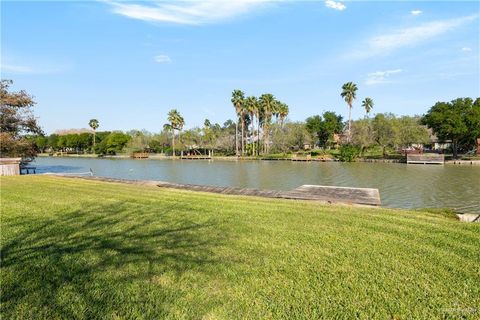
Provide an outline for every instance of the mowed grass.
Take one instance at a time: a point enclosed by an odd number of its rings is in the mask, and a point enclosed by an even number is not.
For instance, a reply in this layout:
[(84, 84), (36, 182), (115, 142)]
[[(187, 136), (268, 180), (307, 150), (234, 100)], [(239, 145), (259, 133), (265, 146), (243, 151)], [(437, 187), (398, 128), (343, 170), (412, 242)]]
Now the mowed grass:
[(1, 319), (334, 319), (379, 319), (480, 318), (480, 224), (461, 223), (445, 216), (422, 212), (318, 204), (310, 202), (229, 196), (46, 176), (1, 177)]

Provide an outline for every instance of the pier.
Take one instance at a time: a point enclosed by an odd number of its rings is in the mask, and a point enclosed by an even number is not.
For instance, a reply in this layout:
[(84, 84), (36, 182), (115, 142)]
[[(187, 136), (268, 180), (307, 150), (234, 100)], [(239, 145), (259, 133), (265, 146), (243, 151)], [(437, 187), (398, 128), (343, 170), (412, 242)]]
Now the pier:
[(445, 159), (443, 154), (407, 154), (407, 164), (437, 164), (442, 165), (445, 163)]
[(359, 188), (313, 185), (303, 185), (295, 189), (289, 191), (273, 190), (265, 190), (249, 188), (215, 186), (173, 183), (162, 181), (140, 180), (134, 180), (99, 177), (75, 176), (57, 175), (65, 177), (110, 182), (155, 186), (163, 188), (167, 188), (194, 191), (231, 195), (250, 196), (299, 200), (306, 200), (323, 202), (375, 206), (381, 206), (381, 201), (378, 189), (370, 188)]

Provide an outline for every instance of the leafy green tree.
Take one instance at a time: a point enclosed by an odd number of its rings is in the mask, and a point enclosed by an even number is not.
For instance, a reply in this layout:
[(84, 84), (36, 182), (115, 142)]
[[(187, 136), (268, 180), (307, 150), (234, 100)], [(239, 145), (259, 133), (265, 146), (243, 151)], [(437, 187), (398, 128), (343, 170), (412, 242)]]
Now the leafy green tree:
[(57, 146), (61, 151), (65, 151), (65, 148), (67, 148), (67, 139), (65, 135), (60, 135), (57, 142)]
[(307, 130), (305, 124), (301, 122), (290, 122), (286, 121), (283, 125), (279, 123), (273, 125), (278, 127), (277, 130), (273, 130), (272, 139), (272, 151), (286, 153), (293, 150), (298, 150), (303, 148), (304, 144), (310, 144), (312, 141), (310, 134)]
[(79, 135), (77, 134), (67, 134), (66, 136), (65, 134), (66, 144), (65, 142), (66, 147), (77, 152), (79, 151)]
[(35, 138), (35, 142), (36, 146), (40, 152), (44, 152), (48, 145), (48, 137), (43, 136), (45, 135), (40, 135)]
[(374, 134), (373, 136), (374, 131), (372, 125), (372, 120), (367, 118), (366, 119), (362, 119), (352, 122), (352, 143), (360, 147), (360, 154), (363, 154), (364, 150), (369, 147), (375, 145)]
[(323, 121), (320, 115), (313, 115), (315, 116), (308, 117), (306, 120), (305, 125), (306, 129), (309, 133), (315, 145), (319, 145), (319, 138), (318, 134), (322, 129)]
[(341, 97), (344, 98), (344, 99), (347, 104), (349, 108), (348, 132), (348, 139), (350, 142), (351, 136), (351, 112), (353, 104), (353, 102), (356, 98), (356, 93), (358, 89), (356, 84), (352, 82), (346, 82), (342, 87)]
[(320, 132), (319, 134), (320, 142), (325, 146), (333, 139), (333, 135), (341, 132), (343, 128), (343, 119), (341, 115), (338, 115), (334, 112), (327, 111), (323, 113), (323, 120)]
[(476, 139), (480, 138), (480, 98), (476, 98), (471, 108), (468, 108), (465, 120), (466, 124), (469, 129), (468, 131), (469, 133), (467, 136), (460, 140), (459, 145), (465, 150), (470, 150), (476, 147)]
[(395, 119), (396, 133), (396, 144), (402, 147), (408, 147), (414, 144), (426, 144), (430, 142), (430, 136), (428, 130), (423, 124), (422, 126), (420, 117), (403, 116)]
[(14, 92), (10, 92), (10, 86), (14, 83), (10, 80), (1, 80), (0, 85), (0, 157), (21, 157), (25, 160), (35, 156), (37, 152), (37, 148), (35, 144), (35, 139), (30, 138), (33, 135), (43, 135), (43, 131), (38, 124), (33, 112), (33, 107), (35, 104), (32, 97), (24, 91)]
[(358, 146), (351, 144), (345, 144), (340, 147), (339, 160), (343, 162), (352, 162), (356, 160), (360, 154), (360, 151)]
[(56, 134), (51, 134), (48, 138), (48, 140), (47, 145), (53, 150), (58, 150), (59, 146), (58, 145), (59, 136)]
[(467, 142), (467, 145), (474, 145), (474, 139), (480, 135), (480, 131), (479, 127), (480, 121), (480, 103), (478, 97), (474, 104), (472, 98), (459, 98), (448, 102), (438, 102), (433, 106), (429, 110), (423, 117), (422, 122), (432, 129), (438, 138), (452, 141), (454, 159), (458, 158), (458, 147), (460, 142)]
[(82, 151), (86, 151), (92, 147), (92, 135), (88, 133), (84, 132), (79, 134), (78, 143), (79, 141), (79, 147)]
[[(240, 90), (235, 90), (232, 92), (232, 96), (231, 101), (235, 108), (236, 113), (237, 115), (237, 119), (242, 119), (242, 125), (243, 123), (243, 119), (241, 116), (242, 113), (245, 96), (244, 92)], [(239, 149), (238, 132), (238, 120), (236, 122), (235, 140), (236, 148), (236, 154), (238, 157), (239, 153)], [(243, 138), (243, 134), (242, 132), (242, 136)]]
[(386, 114), (377, 114), (373, 120), (373, 124), (374, 138), (377, 144), (382, 147), (382, 152), (384, 157), (387, 157), (386, 151), (386, 147), (395, 145), (396, 137), (396, 133), (397, 133), (394, 122), (396, 117), (392, 114), (388, 113)]
[(148, 152), (150, 146), (149, 146), (151, 139), (151, 135), (150, 133), (146, 131), (133, 130), (127, 133), (131, 138), (125, 147), (125, 151), (132, 154), (136, 152)]
[(212, 129), (212, 125), (209, 119), (205, 119), (204, 123), (203, 132), (203, 146), (210, 149), (212, 147), (212, 143), (215, 137), (215, 131), (213, 127)]
[(100, 143), (96, 144), (95, 151), (96, 153), (114, 155), (121, 152), (125, 147), (131, 138), (132, 137), (120, 131), (113, 131), (104, 138)]
[(91, 119), (89, 122), (89, 126), (92, 128), (93, 132), (93, 146), (95, 149), (96, 139), (96, 130), (99, 126), (99, 121), (96, 119)]
[(323, 113), (323, 117), (317, 115), (310, 117), (306, 119), (306, 129), (311, 135), (316, 145), (325, 147), (333, 138), (333, 134), (342, 132), (342, 116), (338, 115), (334, 112), (327, 111)]
[(368, 116), (370, 112), (373, 108), (374, 104), (373, 100), (371, 98), (367, 97), (362, 102), (362, 106), (365, 110), (366, 111), (366, 115)]

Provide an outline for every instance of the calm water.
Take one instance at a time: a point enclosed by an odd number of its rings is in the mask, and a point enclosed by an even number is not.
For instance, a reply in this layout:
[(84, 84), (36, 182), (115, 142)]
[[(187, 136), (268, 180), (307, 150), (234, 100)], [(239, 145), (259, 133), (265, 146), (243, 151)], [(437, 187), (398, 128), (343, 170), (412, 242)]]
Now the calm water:
[(354, 187), (370, 187), (379, 189), (383, 206), (410, 208), (441, 207), (462, 208), (469, 212), (480, 212), (480, 166), (428, 165), (416, 165), (377, 163), (337, 163), (274, 161), (229, 161), (177, 160), (152, 160), (69, 158), (37, 158), (35, 164), (39, 173), (50, 172), (87, 172), (91, 168), (96, 176), (100, 176), (131, 179), (160, 180), (179, 183), (243, 187), (266, 189), (289, 190), (304, 184), (311, 184)]

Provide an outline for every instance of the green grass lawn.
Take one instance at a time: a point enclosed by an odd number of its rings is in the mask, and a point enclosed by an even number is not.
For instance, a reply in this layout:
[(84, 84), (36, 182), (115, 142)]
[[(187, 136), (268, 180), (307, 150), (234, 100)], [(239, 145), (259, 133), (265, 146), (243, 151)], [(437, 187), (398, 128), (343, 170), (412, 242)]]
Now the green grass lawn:
[(442, 215), (424, 212), (328, 205), (292, 200), (278, 200), (210, 194), (46, 176), (1, 177), (1, 319), (8, 319), (313, 319), (398, 319), (457, 318), (478, 319), (480, 315), (480, 224), (462, 223)]

